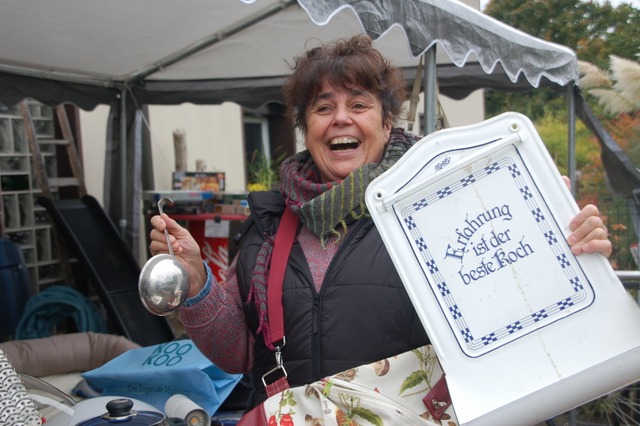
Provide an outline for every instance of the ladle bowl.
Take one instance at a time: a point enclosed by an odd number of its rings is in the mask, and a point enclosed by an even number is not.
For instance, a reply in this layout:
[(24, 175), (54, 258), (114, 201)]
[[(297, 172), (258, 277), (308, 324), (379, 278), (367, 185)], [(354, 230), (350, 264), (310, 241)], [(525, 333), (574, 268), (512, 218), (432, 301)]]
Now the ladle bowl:
[(153, 314), (160, 316), (165, 316), (170, 314), (178, 308), (188, 296), (189, 286), (188, 274), (184, 266), (173, 256), (169, 254), (159, 254), (152, 257), (146, 262), (141, 271), (139, 279), (139, 292), (141, 300), (146, 309)]
[[(175, 311), (187, 299), (189, 288), (189, 278), (187, 270), (183, 265), (173, 254), (168, 231), (164, 230), (166, 241), (168, 246), (169, 254), (158, 254), (150, 258), (143, 266), (139, 276), (138, 287), (140, 299), (147, 310), (154, 315), (165, 316)], [(158, 203), (159, 213), (163, 213), (162, 207), (166, 204), (174, 204), (171, 199), (164, 197)]]

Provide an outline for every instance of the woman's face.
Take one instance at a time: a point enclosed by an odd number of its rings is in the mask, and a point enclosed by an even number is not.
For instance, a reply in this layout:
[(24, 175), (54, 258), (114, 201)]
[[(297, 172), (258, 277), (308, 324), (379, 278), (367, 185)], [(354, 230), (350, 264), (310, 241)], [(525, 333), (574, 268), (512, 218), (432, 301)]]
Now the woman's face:
[(307, 110), (307, 129), (305, 133), (305, 144), (320, 172), (322, 182), (330, 182), (344, 179), (354, 170), (368, 163), (380, 161), (391, 130), (391, 120), (386, 120), (383, 124), (381, 103), (376, 96), (359, 88), (345, 89), (332, 86), (325, 81), (318, 95)]

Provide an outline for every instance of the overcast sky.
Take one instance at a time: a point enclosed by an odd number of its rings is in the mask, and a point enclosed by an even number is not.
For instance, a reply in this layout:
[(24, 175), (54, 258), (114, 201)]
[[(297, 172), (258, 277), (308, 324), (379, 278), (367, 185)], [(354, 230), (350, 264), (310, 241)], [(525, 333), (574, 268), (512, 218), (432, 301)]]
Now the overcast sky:
[[(625, 3), (630, 4), (636, 8), (640, 9), (640, 0), (610, 0), (610, 3), (615, 6), (621, 3)], [(480, 0), (480, 9), (483, 10), (486, 5), (489, 1), (490, 0)], [(601, 4), (605, 0), (600, 0)]]

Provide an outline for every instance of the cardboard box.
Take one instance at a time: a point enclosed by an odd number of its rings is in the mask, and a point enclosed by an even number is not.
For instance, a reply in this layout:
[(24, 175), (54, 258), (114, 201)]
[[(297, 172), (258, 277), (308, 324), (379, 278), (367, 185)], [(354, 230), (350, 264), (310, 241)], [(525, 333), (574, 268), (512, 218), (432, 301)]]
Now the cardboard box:
[(187, 190), (210, 191), (217, 192), (225, 190), (225, 172), (173, 172), (172, 177), (172, 189), (177, 190)]

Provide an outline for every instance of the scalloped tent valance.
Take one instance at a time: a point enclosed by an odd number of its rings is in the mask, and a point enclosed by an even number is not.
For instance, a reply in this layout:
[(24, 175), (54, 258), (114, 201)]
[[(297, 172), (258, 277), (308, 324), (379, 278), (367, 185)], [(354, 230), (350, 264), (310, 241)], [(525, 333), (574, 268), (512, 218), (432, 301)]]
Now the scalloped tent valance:
[(577, 79), (576, 55), (566, 47), (544, 41), (508, 26), (460, 2), (445, 0), (427, 0), (411, 2), (388, 1), (384, 2), (327, 0), (320, 2), (309, 0), (298, 0), (317, 25), (324, 25), (344, 9), (351, 9), (356, 13), (365, 31), (374, 39), (378, 39), (395, 26), (403, 28), (412, 56), (417, 57), (436, 44), (442, 48), (455, 66), (462, 67), (475, 58), (486, 74), (492, 74), (497, 64), (501, 64), (510, 81), (515, 83), (521, 73), (532, 87), (538, 87), (543, 76), (558, 85), (564, 86)]

